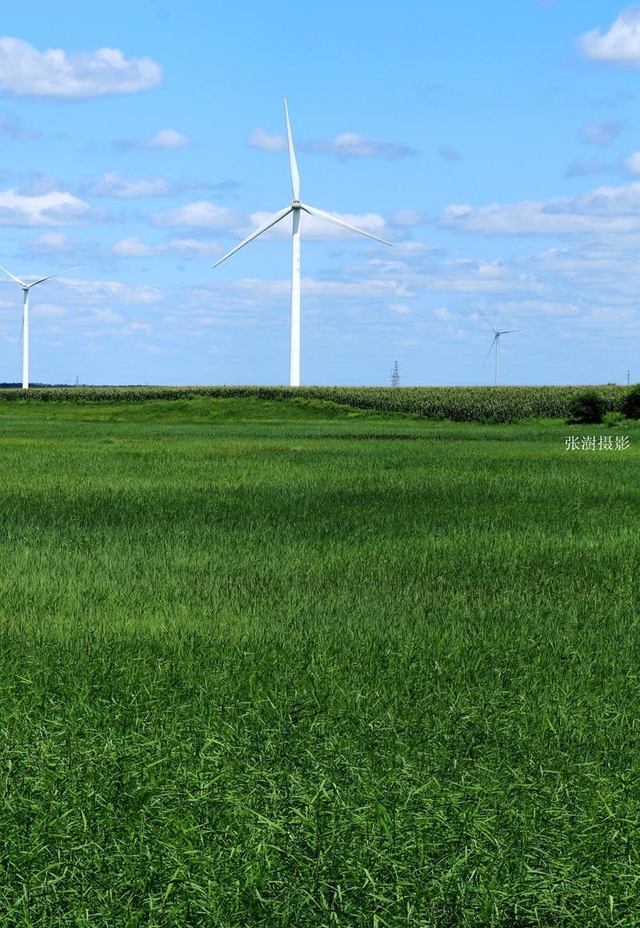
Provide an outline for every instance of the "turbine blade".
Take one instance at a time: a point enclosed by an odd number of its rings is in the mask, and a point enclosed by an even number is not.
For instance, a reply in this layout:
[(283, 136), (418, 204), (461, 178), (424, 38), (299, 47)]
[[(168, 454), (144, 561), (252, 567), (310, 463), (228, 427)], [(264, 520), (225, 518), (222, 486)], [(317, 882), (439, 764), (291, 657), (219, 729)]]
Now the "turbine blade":
[(29, 289), (32, 287), (45, 281), (69, 272), (73, 270), (79, 269), (79, 266), (73, 268), (64, 270), (48, 276), (37, 280), (27, 285), (23, 285)]
[(0, 269), (6, 273), (10, 278), (22, 286), (25, 286), (24, 282), (15, 276), (5, 268), (1, 266), (0, 265)]
[(267, 221), (231, 250), (215, 263), (212, 267), (215, 268), (251, 241), (280, 221), (292, 212), (292, 206), (288, 206), (275, 214)]
[(286, 99), (284, 99), (284, 104), (286, 125), (290, 167), (291, 179), (293, 196), (294, 200), (298, 200), (300, 192), (300, 180), (295, 153), (292, 136)]
[(478, 309), (478, 310), (485, 320), (490, 327), (494, 332), (497, 336), (499, 334), (497, 331), (489, 321), (482, 311)]
[(309, 206), (305, 204), (301, 204), (301, 208), (305, 210), (309, 215), (318, 217), (360, 234), (374, 240), (393, 247), (393, 244), (381, 238), (354, 226), (326, 212), (314, 207)]
[(483, 362), (483, 367), (490, 355), (499, 337), (499, 333), (496, 333), (496, 334), (493, 339), (489, 350)]

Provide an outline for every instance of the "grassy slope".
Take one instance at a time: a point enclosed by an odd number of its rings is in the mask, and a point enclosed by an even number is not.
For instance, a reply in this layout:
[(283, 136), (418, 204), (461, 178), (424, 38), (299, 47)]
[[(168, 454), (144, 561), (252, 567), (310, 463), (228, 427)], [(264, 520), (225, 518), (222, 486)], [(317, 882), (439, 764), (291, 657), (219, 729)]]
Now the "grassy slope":
[(639, 826), (637, 567), (639, 561), (637, 447), (621, 452), (566, 452), (565, 435), (608, 431), (549, 424), (492, 427), (358, 416), (308, 406), (299, 420), (290, 402), (268, 422), (252, 401), (228, 421), (190, 403), (183, 413), (159, 407), (150, 421), (135, 421), (137, 408), (100, 410), (110, 421), (74, 421), (85, 414), (51, 405), (37, 417), (31, 406), (0, 418), (0, 635), (0, 699), (4, 802), (0, 818), (2, 925), (225, 926), (409, 925), (413, 926), (636, 925)]
[(136, 402), (98, 401), (87, 402), (59, 401), (42, 403), (36, 401), (0, 402), (0, 418), (41, 419), (106, 422), (147, 422), (196, 423), (230, 421), (322, 421), (338, 419), (363, 419), (385, 421), (407, 421), (421, 417), (405, 413), (388, 414), (373, 409), (357, 408), (344, 403), (298, 397), (286, 399), (264, 399), (257, 396), (227, 397), (194, 396), (190, 398), (140, 400)]

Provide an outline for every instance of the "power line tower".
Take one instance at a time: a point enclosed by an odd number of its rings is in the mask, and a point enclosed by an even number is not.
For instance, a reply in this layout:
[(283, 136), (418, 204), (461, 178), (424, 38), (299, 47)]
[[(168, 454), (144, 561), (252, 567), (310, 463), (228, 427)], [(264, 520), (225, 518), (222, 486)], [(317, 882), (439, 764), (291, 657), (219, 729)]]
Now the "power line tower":
[(395, 387), (399, 386), (400, 382), (400, 375), (398, 363), (396, 360), (391, 372), (391, 386)]

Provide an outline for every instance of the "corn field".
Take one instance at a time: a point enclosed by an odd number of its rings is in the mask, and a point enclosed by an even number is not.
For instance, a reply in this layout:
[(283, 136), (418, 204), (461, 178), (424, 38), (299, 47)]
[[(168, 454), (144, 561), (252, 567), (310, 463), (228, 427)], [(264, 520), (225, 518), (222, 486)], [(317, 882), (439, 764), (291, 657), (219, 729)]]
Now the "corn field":
[[(286, 387), (231, 386), (187, 387), (126, 386), (118, 387), (86, 387), (82, 386), (0, 390), (0, 402), (49, 402), (100, 403), (123, 402), (138, 403), (153, 400), (181, 400), (199, 397), (223, 398), (238, 397), (255, 397), (267, 400), (282, 400), (293, 398), (333, 402), (363, 409), (410, 414), (430, 419), (506, 423), (532, 418), (567, 418), (572, 398), (590, 388), (582, 386), (452, 387)], [(605, 411), (619, 411), (629, 388), (611, 384), (596, 388), (605, 402)]]

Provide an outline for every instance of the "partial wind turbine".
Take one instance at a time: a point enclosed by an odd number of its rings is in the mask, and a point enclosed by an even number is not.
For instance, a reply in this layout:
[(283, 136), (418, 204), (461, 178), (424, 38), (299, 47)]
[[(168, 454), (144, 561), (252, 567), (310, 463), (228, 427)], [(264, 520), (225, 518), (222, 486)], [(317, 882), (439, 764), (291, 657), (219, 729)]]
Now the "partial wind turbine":
[[(45, 281), (69, 272), (70, 271), (62, 271), (37, 280), (29, 284), (18, 278), (5, 268), (0, 265), (0, 270), (4, 271), (10, 278), (20, 285), (23, 291), (23, 322), (22, 326), (23, 342), (23, 364), (22, 389), (28, 389), (29, 385), (29, 292), (31, 288)], [(77, 267), (68, 270), (76, 270)]]
[(216, 267), (247, 244), (292, 213), (292, 252), (290, 346), (290, 386), (300, 386), (300, 302), (301, 280), (300, 239), (300, 217), (301, 211), (335, 224), (392, 247), (391, 243), (345, 222), (328, 213), (304, 203), (300, 200), (300, 180), (293, 142), (286, 98), (284, 105), (293, 200), (290, 205), (280, 210), (212, 266)]
[(504, 330), (500, 331), (495, 329), (481, 310), (478, 310), (495, 334), (488, 353), (485, 359), (485, 363), (495, 345), (495, 385), (498, 386), (499, 356), (499, 342), (500, 336), (516, 331), (517, 330)]

